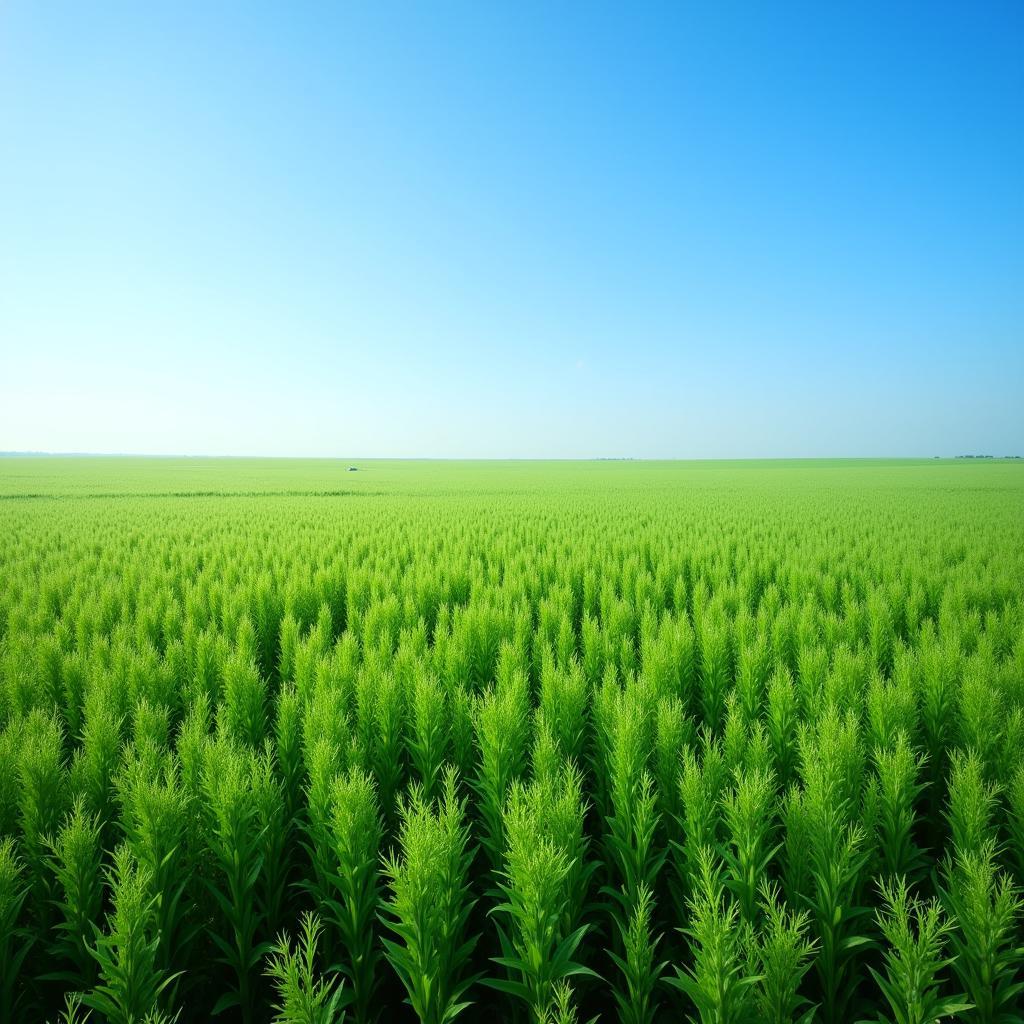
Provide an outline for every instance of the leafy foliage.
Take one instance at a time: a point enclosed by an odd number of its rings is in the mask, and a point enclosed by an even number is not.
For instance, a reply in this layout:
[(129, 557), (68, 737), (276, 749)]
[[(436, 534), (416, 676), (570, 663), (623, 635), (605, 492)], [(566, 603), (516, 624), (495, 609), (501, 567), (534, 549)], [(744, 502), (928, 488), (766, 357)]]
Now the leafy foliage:
[(840, 1024), (852, 1020), (1020, 1022), (1024, 1019), (1024, 486), (1015, 464), (910, 465), (377, 464), (336, 487), (334, 463), (20, 462), (17, 475), (0, 459), (0, 1021), (26, 1022), (314, 1021), (584, 1021)]

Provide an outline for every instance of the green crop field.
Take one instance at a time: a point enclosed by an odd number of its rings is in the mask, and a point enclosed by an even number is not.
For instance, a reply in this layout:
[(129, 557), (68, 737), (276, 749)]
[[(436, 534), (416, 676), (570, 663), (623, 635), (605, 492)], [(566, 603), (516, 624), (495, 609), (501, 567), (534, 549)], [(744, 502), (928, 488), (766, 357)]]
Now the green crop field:
[(4, 457), (0, 475), (0, 1021), (93, 1021), (389, 1022), (750, 1021), (1017, 1021), (1024, 1003), (1024, 462), (961, 460), (790, 462), (452, 462)]

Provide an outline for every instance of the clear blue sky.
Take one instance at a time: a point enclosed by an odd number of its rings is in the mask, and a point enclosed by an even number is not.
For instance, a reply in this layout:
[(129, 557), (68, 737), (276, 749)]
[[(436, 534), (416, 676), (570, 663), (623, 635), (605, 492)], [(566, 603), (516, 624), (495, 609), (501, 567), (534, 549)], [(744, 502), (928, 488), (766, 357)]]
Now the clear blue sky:
[(556, 3), (66, 3), (8, 0), (0, 6), (0, 450), (329, 455), (698, 457), (1024, 453), (1024, 7), (1022, 3), (601, 5)]

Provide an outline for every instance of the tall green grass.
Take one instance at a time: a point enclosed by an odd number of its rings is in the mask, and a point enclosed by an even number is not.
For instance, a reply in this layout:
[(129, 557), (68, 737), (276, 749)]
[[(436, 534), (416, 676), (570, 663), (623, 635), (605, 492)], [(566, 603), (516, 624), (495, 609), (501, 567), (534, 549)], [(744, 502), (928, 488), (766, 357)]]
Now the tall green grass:
[(22, 461), (19, 481), (0, 463), (0, 1021), (159, 1022), (198, 1020), (380, 1024), (391, 1021), (664, 1022), (1017, 1021), (1024, 1005), (1024, 480), (1012, 464), (373, 464), (339, 487), (334, 464), (221, 464), (216, 488), (193, 465)]

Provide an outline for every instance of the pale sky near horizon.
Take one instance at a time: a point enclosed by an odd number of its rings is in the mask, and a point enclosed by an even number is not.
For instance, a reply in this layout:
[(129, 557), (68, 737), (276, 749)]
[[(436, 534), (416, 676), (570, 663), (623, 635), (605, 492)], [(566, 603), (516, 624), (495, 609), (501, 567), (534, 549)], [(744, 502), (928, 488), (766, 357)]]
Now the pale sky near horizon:
[(86, 4), (9, 0), (0, 6), (0, 449), (185, 454), (495, 457), (721, 457), (1024, 454), (1024, 4), (864, 4), (222, 3)]

